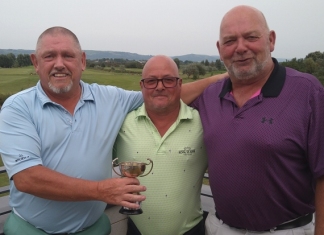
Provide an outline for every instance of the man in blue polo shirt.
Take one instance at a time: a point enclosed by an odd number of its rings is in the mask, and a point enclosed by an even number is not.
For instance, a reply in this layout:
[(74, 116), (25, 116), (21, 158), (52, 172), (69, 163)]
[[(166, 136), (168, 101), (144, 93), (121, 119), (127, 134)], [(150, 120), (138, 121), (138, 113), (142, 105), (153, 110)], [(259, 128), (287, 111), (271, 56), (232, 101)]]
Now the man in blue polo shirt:
[(274, 48), (276, 36), (274, 31), (270, 31), (263, 15), (259, 10), (248, 6), (238, 6), (229, 11), (222, 20), (220, 28), (220, 36), (217, 46), (220, 55), (231, 77), (210, 85), (192, 105), (199, 110), (204, 130), (204, 137), (208, 157), (210, 184), (217, 213), (210, 213), (206, 220), (206, 231), (208, 235), (269, 234), (314, 234), (314, 226), (312, 222), (313, 213), (316, 212), (315, 235), (324, 234), (324, 127), (323, 123), (324, 113), (324, 90), (318, 79), (311, 75), (280, 66), (276, 59), (270, 57)]
[(85, 56), (75, 35), (67, 29), (59, 27), (55, 27), (47, 30), (39, 37), (35, 53), (30, 56), (40, 79), (36, 86), (9, 97), (5, 102), (0, 113), (0, 150), (2, 158), (10, 179), (10, 205), (13, 209), (13, 213), (9, 217), (4, 227), (5, 234), (48, 234), (61, 233), (100, 234), (104, 235), (109, 234), (110, 230), (109, 220), (103, 212), (107, 203), (120, 204), (136, 207), (131, 201), (136, 200), (142, 201), (145, 197), (128, 194), (132, 191), (144, 191), (145, 187), (139, 185), (138, 179), (111, 179), (111, 162), (110, 158), (112, 145), (125, 116), (128, 112), (143, 103), (141, 93), (132, 92), (113, 87), (86, 84), (80, 80), (82, 72), (85, 68)]
[[(111, 179), (112, 148), (116, 137), (127, 113), (141, 105), (143, 101), (141, 92), (127, 91), (116, 87), (85, 83), (81, 81), (82, 72), (86, 66), (86, 57), (74, 33), (64, 27), (55, 27), (45, 30), (39, 37), (35, 53), (30, 56), (40, 80), (36, 86), (18, 93), (8, 98), (3, 105), (0, 115), (0, 152), (10, 179), (10, 206), (14, 209), (5, 224), (4, 231), (6, 235), (33, 235), (56, 234), (105, 235), (110, 234), (110, 223), (104, 212), (107, 203), (133, 208), (139, 208), (135, 201), (143, 201), (146, 196), (133, 194), (133, 192), (142, 192), (146, 190), (145, 186), (139, 185), (139, 181), (134, 178), (119, 178)], [(184, 101), (190, 102), (206, 85), (225, 75), (220, 75), (183, 86)]]

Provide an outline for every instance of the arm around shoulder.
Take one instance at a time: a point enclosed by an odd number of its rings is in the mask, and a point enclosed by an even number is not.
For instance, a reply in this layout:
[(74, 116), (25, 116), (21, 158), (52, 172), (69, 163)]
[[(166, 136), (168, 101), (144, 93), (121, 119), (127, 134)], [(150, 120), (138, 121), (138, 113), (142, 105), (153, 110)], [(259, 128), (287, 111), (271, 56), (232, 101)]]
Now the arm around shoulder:
[(189, 104), (195, 100), (204, 90), (207, 87), (211, 84), (216, 82), (229, 76), (227, 72), (225, 73), (219, 74), (192, 82), (184, 84), (183, 83), (181, 94), (181, 99), (182, 99), (184, 103)]

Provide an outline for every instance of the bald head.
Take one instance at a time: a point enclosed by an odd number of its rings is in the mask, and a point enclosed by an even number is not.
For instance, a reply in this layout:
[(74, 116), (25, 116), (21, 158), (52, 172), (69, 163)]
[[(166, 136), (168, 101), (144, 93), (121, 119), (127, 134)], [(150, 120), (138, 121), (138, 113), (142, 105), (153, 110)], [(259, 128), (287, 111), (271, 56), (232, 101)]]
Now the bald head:
[[(177, 116), (180, 108), (180, 98), (182, 81), (179, 77), (178, 67), (172, 58), (162, 55), (158, 55), (149, 59), (145, 65), (142, 72), (142, 79), (140, 83), (146, 110), (148, 114), (153, 121), (157, 114), (170, 115), (174, 114), (175, 112)], [(146, 87), (151, 85), (151, 89)]]
[(239, 27), (243, 27), (248, 21), (251, 26), (251, 22), (261, 28), (263, 32), (268, 33), (269, 33), (269, 28), (267, 24), (266, 20), (262, 12), (259, 10), (253, 7), (244, 5), (240, 5), (233, 8), (225, 14), (221, 22), (220, 31), (220, 40), (223, 35), (225, 30), (229, 25), (232, 26), (235, 24)]
[(177, 65), (172, 58), (169, 57), (164, 55), (158, 55), (153, 57), (148, 60), (143, 68), (142, 73), (142, 78), (145, 78), (149, 76), (150, 71), (154, 68), (153, 70), (159, 69), (160, 71), (164, 70), (165, 73), (171, 73), (169, 74), (164, 74), (166, 75), (175, 77), (179, 77), (179, 74)]
[(39, 49), (41, 45), (42, 40), (44, 37), (49, 35), (50, 36), (54, 37), (60, 35), (71, 37), (75, 43), (76, 48), (78, 48), (81, 52), (81, 47), (79, 41), (77, 37), (73, 32), (66, 28), (58, 26), (57, 26), (46, 29), (40, 36), (39, 36), (36, 47), (36, 54)]

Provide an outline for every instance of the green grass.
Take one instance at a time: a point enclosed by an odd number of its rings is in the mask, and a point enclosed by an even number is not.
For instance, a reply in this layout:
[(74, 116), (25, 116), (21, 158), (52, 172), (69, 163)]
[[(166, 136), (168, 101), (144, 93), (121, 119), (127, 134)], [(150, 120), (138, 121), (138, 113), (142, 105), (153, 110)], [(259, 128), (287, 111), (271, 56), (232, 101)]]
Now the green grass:
[[(0, 68), (0, 106), (6, 98), (10, 95), (14, 94), (27, 88), (31, 87), (35, 85), (39, 79), (33, 67), (29, 66), (30, 67), (14, 68)], [(84, 72), (82, 76), (82, 80), (88, 83), (97, 83), (99, 84), (117, 86), (129, 90), (140, 90), (139, 82), (141, 78), (141, 69), (126, 69), (126, 73), (109, 72), (107, 67), (103, 70), (93, 69), (87, 68)], [(7, 185), (9, 181), (6, 173), (0, 175), (0, 187)], [(183, 82), (185, 83), (193, 81), (192, 79), (187, 79), (185, 75), (179, 74), (183, 78)], [(0, 157), (0, 166), (3, 166), (2, 160)], [(204, 179), (204, 183), (208, 185), (208, 180)], [(205, 77), (211, 76), (208, 73)]]
[(85, 82), (90, 83), (96, 83), (105, 85), (109, 85), (116, 86), (129, 90), (140, 90), (140, 86), (139, 83), (141, 78), (141, 74), (124, 73), (120, 73), (110, 72), (102, 70), (90, 69), (86, 69), (88, 70), (85, 70), (82, 76), (82, 80)]
[[(35, 85), (39, 79), (33, 67), (29, 66), (30, 67), (14, 68), (0, 68), (0, 104), (5, 100), (8, 96), (18, 92)], [(137, 74), (142, 71), (139, 69), (126, 69), (125, 73), (110, 72), (106, 70), (107, 68), (104, 70), (93, 69), (87, 68), (84, 72), (82, 76), (82, 80), (89, 83), (97, 83), (99, 84), (117, 86), (129, 90), (140, 90), (139, 82), (141, 78), (141, 74)], [(193, 81), (192, 79), (187, 79), (185, 75), (179, 74), (183, 78), (183, 82), (185, 83)], [(208, 74), (203, 77), (211, 76)]]
[[(0, 94), (5, 95), (10, 95), (18, 92), (35, 85), (39, 79), (37, 74), (36, 74), (34, 69), (31, 65), (30, 67), (16, 68), (10, 68), (8, 69), (4, 68), (0, 68)], [(89, 83), (98, 83), (100, 84), (117, 86), (125, 89), (136, 90), (140, 90), (139, 81), (141, 78), (140, 74), (124, 73), (120, 73), (110, 72), (103, 70), (90, 69), (86, 69), (82, 76), (82, 80)]]
[(12, 68), (8, 69), (2, 68), (0, 70), (0, 94), (13, 94), (17, 92), (25, 89), (34, 85), (38, 80), (38, 78), (34, 71), (35, 70), (31, 67), (26, 67), (22, 68)]

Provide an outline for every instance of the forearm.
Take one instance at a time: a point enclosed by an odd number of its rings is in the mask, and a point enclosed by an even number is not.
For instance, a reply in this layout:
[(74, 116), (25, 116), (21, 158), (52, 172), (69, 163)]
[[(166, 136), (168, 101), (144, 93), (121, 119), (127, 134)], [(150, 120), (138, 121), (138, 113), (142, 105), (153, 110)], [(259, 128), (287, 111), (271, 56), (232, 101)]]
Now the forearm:
[(145, 200), (145, 196), (137, 194), (146, 190), (146, 186), (139, 185), (138, 179), (134, 178), (127, 178), (127, 177), (111, 179), (106, 179), (99, 181), (92, 181), (70, 177), (42, 166), (35, 166), (26, 169), (14, 175), (13, 179), (18, 190), (27, 193), (46, 199), (60, 201), (77, 201), (96, 200), (105, 202), (109, 204), (119, 205), (131, 208), (138, 208), (139, 206), (134, 202)]
[(181, 98), (184, 103), (189, 104), (197, 98), (203, 91), (206, 87), (213, 83), (226, 77), (228, 77), (228, 73), (224, 73), (222, 74), (218, 74), (207, 78), (201, 79), (200, 80), (188, 83), (182, 85), (181, 94)]
[(315, 202), (315, 235), (320, 235), (324, 234), (324, 191), (324, 176), (323, 176), (319, 178), (316, 183)]
[(92, 200), (96, 200), (96, 193), (98, 185), (98, 182), (75, 178), (65, 175), (42, 166), (35, 166), (26, 169), (20, 172), (13, 176), (14, 181), (17, 188), (20, 191), (34, 195), (38, 197), (45, 198), (50, 200), (67, 201), (75, 201)]

